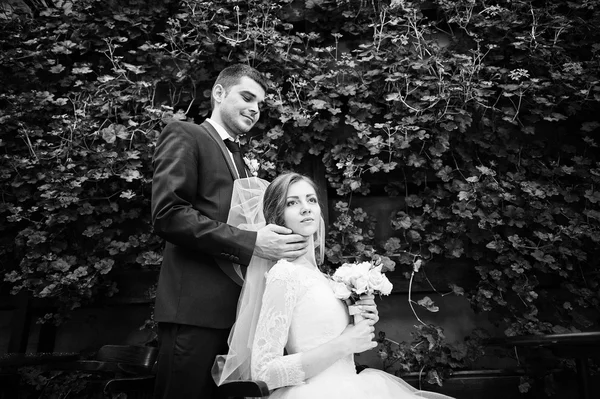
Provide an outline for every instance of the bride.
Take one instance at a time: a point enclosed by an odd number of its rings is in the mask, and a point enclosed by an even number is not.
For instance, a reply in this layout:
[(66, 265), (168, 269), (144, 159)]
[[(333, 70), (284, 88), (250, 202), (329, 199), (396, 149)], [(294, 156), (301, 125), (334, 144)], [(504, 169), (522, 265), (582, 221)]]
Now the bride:
[(351, 323), (346, 304), (335, 297), (328, 278), (317, 267), (323, 261), (324, 243), (324, 226), (315, 184), (308, 178), (296, 173), (287, 173), (276, 178), (271, 184), (255, 177), (236, 180), (228, 223), (243, 229), (258, 229), (269, 223), (288, 227), (295, 233), (311, 238), (311, 249), (302, 257), (291, 260), (282, 259), (274, 263), (255, 256), (248, 267), (238, 306), (237, 319), (229, 338), (229, 351), (227, 355), (218, 356), (213, 367), (213, 376), (217, 385), (233, 380), (263, 380), (271, 391), (270, 398), (299, 399), (395, 399), (412, 398), (449, 399), (445, 395), (417, 390), (399, 378), (377, 369), (366, 369), (357, 375), (353, 355), (376, 347), (378, 343), (374, 340), (374, 325), (379, 319), (372, 297), (361, 298), (364, 320), (355, 324)]

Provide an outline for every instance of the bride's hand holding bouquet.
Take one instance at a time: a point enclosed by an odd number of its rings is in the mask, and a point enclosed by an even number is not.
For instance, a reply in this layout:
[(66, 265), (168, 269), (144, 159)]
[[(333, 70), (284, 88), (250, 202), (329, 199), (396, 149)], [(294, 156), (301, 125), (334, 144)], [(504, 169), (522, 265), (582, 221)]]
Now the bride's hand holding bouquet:
[(393, 288), (392, 284), (382, 271), (382, 265), (375, 265), (370, 262), (361, 262), (359, 263), (345, 263), (338, 268), (336, 270), (331, 277), (331, 282), (335, 297), (343, 300), (348, 304), (349, 314), (354, 316), (354, 325), (364, 318), (361, 307), (373, 302), (374, 295), (389, 295)]

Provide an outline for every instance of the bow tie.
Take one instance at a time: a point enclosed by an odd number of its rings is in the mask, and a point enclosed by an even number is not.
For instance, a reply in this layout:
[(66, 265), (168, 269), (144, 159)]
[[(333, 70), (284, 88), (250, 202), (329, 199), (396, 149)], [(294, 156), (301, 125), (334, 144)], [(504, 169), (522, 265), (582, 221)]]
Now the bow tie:
[(229, 139), (224, 139), (224, 143), (231, 153), (232, 153), (235, 165), (238, 172), (239, 177), (242, 178), (248, 177), (246, 171), (245, 164), (243, 160), (242, 154), (239, 144)]

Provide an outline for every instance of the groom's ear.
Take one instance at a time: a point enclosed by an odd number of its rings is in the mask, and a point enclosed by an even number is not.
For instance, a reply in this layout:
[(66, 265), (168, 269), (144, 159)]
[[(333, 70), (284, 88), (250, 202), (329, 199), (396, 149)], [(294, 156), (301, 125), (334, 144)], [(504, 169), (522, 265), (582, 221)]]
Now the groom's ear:
[(214, 102), (220, 104), (223, 100), (226, 95), (226, 91), (222, 85), (221, 84), (217, 84), (213, 87), (212, 91), (212, 95)]

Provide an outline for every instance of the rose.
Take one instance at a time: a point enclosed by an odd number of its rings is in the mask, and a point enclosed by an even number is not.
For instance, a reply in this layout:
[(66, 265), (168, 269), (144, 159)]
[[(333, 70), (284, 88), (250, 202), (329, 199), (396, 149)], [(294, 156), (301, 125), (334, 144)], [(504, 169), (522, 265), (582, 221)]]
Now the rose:
[(374, 291), (380, 291), (385, 277), (381, 272), (382, 266), (380, 265), (370, 270), (368, 275), (369, 283), (370, 288)]
[(354, 267), (355, 273), (359, 274), (366, 277), (373, 266), (370, 262), (363, 262), (356, 264)]
[(384, 280), (383, 281), (382, 285), (380, 286), (379, 291), (382, 295), (389, 295), (391, 292), (393, 288), (393, 285), (385, 275), (383, 275)]
[(367, 262), (363, 262), (361, 263), (355, 264), (350, 267), (350, 275), (348, 279), (352, 285), (355, 285), (355, 281), (360, 278), (368, 279), (368, 274), (371, 267), (371, 264)]
[(354, 264), (351, 268), (351, 273), (349, 277), (350, 284), (353, 288), (353, 291), (359, 295), (367, 292), (369, 288), (369, 271), (372, 266), (369, 262), (361, 262), (363, 263)]
[(347, 284), (350, 284), (350, 276), (351, 278), (353, 272), (352, 268), (350, 264), (345, 263), (341, 266), (337, 268), (333, 275), (333, 276), (335, 280), (343, 282)]
[(354, 291), (359, 295), (366, 293), (369, 287), (369, 282), (368, 275), (362, 276), (364, 275), (359, 275), (354, 281)]
[(345, 283), (337, 281), (331, 281), (331, 286), (333, 290), (335, 297), (338, 299), (346, 300), (347, 299), (351, 296), (352, 292), (350, 291)]
[(373, 291), (377, 291), (383, 295), (389, 295), (393, 287), (392, 284), (384, 273), (381, 273), (382, 266), (381, 265), (374, 268), (369, 271), (369, 281), (370, 287)]

